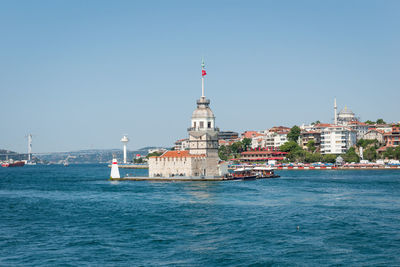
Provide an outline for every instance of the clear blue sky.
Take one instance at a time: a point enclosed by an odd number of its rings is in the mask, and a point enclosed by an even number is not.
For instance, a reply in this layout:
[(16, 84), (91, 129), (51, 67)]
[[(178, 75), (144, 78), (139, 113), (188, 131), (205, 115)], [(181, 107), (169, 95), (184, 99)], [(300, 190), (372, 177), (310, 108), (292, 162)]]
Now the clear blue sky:
[(10, 1), (0, 1), (0, 103), (1, 107), (0, 148), (25, 152), (27, 145), (24, 136), (30, 132), (34, 134), (34, 151), (38, 152), (98, 148), (119, 148), (121, 135), (127, 132), (131, 140), (127, 148), (134, 149), (149, 145), (171, 146), (176, 139), (186, 137), (191, 115), (201, 91), (200, 70), (201, 56), (205, 57), (207, 70), (206, 91), (221, 130), (261, 130), (277, 125), (293, 126), (318, 120), (329, 122), (333, 119), (333, 97), (337, 97), (339, 110), (346, 105), (364, 120), (382, 118), (388, 121), (400, 121), (400, 1), (125, 1)]

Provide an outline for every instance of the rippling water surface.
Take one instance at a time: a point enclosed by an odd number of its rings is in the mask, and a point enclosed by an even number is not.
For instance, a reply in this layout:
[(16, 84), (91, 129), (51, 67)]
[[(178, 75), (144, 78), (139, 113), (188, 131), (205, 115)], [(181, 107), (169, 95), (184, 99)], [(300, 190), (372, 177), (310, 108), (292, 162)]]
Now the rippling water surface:
[(0, 266), (28, 265), (32, 266), (55, 265), (147, 266), (158, 265), (185, 266), (219, 266), (276, 265), (280, 266), (347, 265), (400, 265), (400, 171), (280, 171), (281, 178), (275, 179), (239, 182), (111, 182), (107, 180), (110, 170), (104, 165), (70, 165), (69, 167), (59, 166), (26, 166), (22, 168), (0, 168)]

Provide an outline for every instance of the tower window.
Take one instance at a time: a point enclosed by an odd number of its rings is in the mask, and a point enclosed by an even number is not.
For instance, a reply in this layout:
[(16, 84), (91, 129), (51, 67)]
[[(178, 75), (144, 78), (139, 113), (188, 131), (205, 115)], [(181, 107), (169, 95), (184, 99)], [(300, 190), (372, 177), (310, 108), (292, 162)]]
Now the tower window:
[(211, 122), (208, 122), (208, 128), (211, 128)]
[(200, 128), (204, 128), (204, 122), (202, 120), (200, 123)]
[(196, 123), (195, 121), (193, 127), (196, 128)]

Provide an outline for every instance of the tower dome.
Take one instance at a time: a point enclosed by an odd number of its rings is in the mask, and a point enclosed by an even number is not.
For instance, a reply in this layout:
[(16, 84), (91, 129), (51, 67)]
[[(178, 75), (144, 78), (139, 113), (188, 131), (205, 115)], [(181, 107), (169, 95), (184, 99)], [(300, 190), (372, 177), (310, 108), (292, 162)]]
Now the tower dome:
[(346, 107), (348, 106), (345, 106), (345, 108), (339, 112), (339, 115), (355, 115), (351, 110)]
[(203, 97), (197, 101), (197, 108), (193, 111), (192, 115), (192, 119), (200, 119), (215, 118), (213, 113), (211, 109), (209, 108), (210, 100), (206, 99)]
[(210, 102), (211, 101), (205, 98), (206, 97), (201, 97), (197, 102), (197, 107), (193, 112), (192, 114), (191, 127), (192, 128), (196, 130), (207, 129), (214, 129), (215, 125), (215, 117), (212, 111), (209, 106)]
[(345, 124), (351, 121), (354, 121), (358, 119), (355, 117), (355, 113), (354, 113), (349, 109), (345, 105), (344, 109), (341, 110), (338, 115), (338, 122), (341, 124)]

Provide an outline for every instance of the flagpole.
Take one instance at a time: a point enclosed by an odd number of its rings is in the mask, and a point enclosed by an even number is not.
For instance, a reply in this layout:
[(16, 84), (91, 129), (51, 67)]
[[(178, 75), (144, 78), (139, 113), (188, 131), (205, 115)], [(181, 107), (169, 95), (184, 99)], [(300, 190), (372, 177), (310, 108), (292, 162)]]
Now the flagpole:
[(204, 57), (202, 60), (202, 66), (201, 64), (202, 70), (202, 98), (206, 97), (205, 96), (204, 91), (204, 77), (203, 73), (205, 65), (204, 61)]

